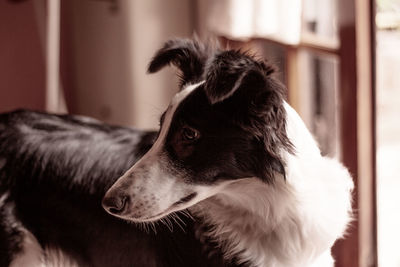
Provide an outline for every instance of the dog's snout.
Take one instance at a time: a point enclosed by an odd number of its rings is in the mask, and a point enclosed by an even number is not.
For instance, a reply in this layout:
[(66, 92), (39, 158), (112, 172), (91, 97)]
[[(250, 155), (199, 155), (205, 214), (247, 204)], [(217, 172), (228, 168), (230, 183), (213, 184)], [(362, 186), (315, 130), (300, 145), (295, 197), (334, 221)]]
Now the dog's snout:
[(129, 198), (128, 196), (107, 196), (107, 195), (103, 198), (102, 203), (102, 205), (105, 210), (112, 214), (116, 214), (117, 215), (122, 213), (127, 207), (127, 205)]

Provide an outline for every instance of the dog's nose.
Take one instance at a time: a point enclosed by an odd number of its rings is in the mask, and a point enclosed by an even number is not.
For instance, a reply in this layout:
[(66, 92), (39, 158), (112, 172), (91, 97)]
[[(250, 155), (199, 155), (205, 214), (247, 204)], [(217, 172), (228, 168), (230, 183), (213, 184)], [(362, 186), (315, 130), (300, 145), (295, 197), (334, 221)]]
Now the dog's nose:
[(116, 214), (116, 215), (120, 214), (126, 209), (129, 198), (128, 196), (107, 196), (107, 194), (103, 199), (102, 201), (102, 205), (105, 210), (112, 214)]

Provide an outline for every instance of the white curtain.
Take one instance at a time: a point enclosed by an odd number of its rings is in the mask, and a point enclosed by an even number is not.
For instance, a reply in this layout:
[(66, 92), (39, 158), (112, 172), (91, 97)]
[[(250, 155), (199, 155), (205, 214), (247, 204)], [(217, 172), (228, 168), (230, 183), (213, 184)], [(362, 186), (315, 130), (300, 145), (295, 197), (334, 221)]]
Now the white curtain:
[(201, 13), (199, 17), (200, 20), (204, 19), (206, 29), (215, 33), (215, 34), (224, 36), (234, 39), (247, 39), (251, 37), (263, 37), (289, 44), (298, 44), (300, 40), (301, 24), (301, 0), (204, 0), (200, 0), (198, 3)]

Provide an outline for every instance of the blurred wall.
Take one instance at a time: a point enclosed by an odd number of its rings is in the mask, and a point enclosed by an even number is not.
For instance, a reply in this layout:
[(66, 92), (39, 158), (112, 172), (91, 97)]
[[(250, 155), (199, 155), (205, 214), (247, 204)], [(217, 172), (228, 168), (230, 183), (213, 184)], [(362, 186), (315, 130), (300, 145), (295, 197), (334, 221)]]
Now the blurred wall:
[(15, 4), (8, 1), (0, 1), (0, 112), (22, 107), (34, 109), (44, 109), (45, 105), (45, 64), (42, 46), (37, 25), (37, 19), (33, 1), (28, 1)]
[(146, 75), (146, 68), (155, 51), (167, 40), (173, 37), (191, 36), (193, 29), (193, 22), (191, 1), (181, 0), (154, 0), (138, 1), (124, 0), (116, 1), (117, 6), (112, 6), (108, 1), (92, 1), (70, 0), (62, 2), (62, 79), (66, 93), (67, 103), (70, 112), (88, 115), (113, 123), (137, 126), (143, 128), (153, 128), (157, 126), (160, 113), (169, 101), (170, 96), (177, 90), (177, 80), (172, 69), (165, 70), (153, 75)]

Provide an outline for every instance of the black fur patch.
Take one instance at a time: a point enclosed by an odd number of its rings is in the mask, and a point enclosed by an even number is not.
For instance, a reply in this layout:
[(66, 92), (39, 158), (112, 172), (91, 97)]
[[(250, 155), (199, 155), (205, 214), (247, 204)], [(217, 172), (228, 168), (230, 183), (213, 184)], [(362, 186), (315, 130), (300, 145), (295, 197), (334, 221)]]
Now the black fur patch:
[[(292, 153), (294, 149), (286, 134), (286, 115), (283, 105), (285, 94), (285, 87), (272, 75), (275, 68), (247, 53), (235, 50), (222, 51), (191, 41), (180, 41), (174, 40), (166, 43), (150, 64), (149, 70), (153, 72), (170, 63), (178, 67), (183, 75), (183, 84), (194, 84), (200, 81), (206, 82), (188, 96), (179, 106), (174, 115), (167, 139), (166, 148), (173, 162), (180, 162), (177, 166), (186, 172), (191, 174), (189, 179), (199, 183), (203, 182), (210, 183), (221, 177), (229, 179), (256, 176), (267, 182), (272, 182), (276, 172), (281, 173), (285, 178), (285, 163), (281, 155), (282, 149)], [(191, 143), (183, 142), (182, 131), (185, 127), (192, 127), (200, 131), (202, 137), (198, 141)]]
[(180, 72), (181, 88), (188, 83), (198, 83), (202, 78), (203, 69), (206, 61), (212, 52), (212, 47), (210, 46), (194, 40), (184, 39), (175, 39), (167, 42), (164, 45), (156, 54), (153, 58), (148, 67), (148, 73), (152, 73), (156, 72), (165, 66), (171, 64), (177, 67)]
[(268, 76), (273, 73), (274, 70), (272, 66), (267, 65), (261, 61), (257, 61), (251, 56), (239, 51), (230, 50), (217, 53), (208, 61), (206, 67), (204, 75), (204, 79), (206, 82), (205, 89), (209, 99), (212, 104), (219, 102), (233, 95), (236, 90), (240, 87), (249, 86), (248, 90), (252, 90), (251, 86), (257, 86), (255, 89), (259, 90), (266, 85)]

